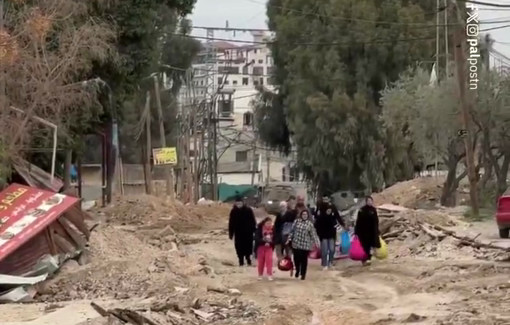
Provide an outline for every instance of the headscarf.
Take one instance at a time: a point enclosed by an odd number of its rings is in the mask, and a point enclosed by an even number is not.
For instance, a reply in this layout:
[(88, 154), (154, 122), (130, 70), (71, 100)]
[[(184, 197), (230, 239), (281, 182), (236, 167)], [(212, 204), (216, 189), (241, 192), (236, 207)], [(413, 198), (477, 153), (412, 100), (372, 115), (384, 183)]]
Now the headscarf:
[(280, 210), (282, 213), (286, 211), (288, 205), (286, 201), (281, 201), (279, 205)]

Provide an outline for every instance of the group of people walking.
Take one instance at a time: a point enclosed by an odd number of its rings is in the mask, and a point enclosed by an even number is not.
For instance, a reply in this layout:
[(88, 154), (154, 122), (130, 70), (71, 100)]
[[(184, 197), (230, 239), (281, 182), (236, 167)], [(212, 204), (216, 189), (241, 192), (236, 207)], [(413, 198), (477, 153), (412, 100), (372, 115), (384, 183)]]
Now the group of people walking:
[[(265, 271), (269, 280), (273, 281), (273, 256), (275, 252), (278, 260), (293, 258), (294, 266), (290, 275), (305, 281), (308, 268), (308, 259), (311, 252), (320, 248), (322, 268), (326, 270), (333, 266), (337, 236), (337, 225), (341, 226), (344, 230), (348, 231), (350, 226), (345, 223), (335, 206), (325, 196), (318, 204), (314, 213), (306, 206), (303, 197), (290, 197), (287, 201), (280, 202), (280, 212), (273, 221), (271, 217), (265, 217), (258, 225), (252, 208), (244, 204), (242, 198), (237, 198), (234, 206), (230, 214), (229, 227), (229, 238), (234, 240), (239, 266), (251, 265), (251, 257), (254, 252), (256, 254), (259, 279), (263, 277)], [(358, 238), (366, 254), (366, 259), (361, 262), (365, 265), (370, 263), (372, 249), (380, 248), (378, 216), (371, 197), (366, 197), (364, 206), (359, 210), (354, 229), (354, 233)]]

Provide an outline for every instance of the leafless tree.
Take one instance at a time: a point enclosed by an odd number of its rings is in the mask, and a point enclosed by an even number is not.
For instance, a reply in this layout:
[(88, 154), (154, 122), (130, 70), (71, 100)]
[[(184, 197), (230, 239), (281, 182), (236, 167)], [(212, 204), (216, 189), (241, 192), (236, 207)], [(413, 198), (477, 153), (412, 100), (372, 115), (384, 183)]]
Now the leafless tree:
[[(3, 26), (0, 26), (0, 131), (0, 157), (5, 165), (23, 155), (23, 148), (37, 136), (39, 127), (32, 117), (37, 116), (58, 125), (60, 135), (65, 135), (70, 124), (82, 123), (92, 114), (94, 109), (100, 109), (95, 89), (90, 87), (84, 81), (96, 62), (115, 59), (112, 45), (115, 38), (115, 33), (113, 27), (89, 16), (87, 7), (84, 1), (72, 0), (47, 0), (27, 1), (9, 1), (4, 15)], [(11, 109), (13, 106), (25, 113)]]

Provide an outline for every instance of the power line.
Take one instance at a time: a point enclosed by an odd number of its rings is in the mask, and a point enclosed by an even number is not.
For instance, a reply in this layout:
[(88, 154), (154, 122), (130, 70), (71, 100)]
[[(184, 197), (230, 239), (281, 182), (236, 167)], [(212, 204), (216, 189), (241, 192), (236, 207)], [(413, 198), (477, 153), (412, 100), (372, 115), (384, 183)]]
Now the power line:
[[(278, 43), (282, 45), (309, 46), (330, 46), (341, 45), (364, 44), (375, 44), (388, 43), (405, 42), (409, 42), (427, 40), (435, 39), (435, 37), (424, 37), (420, 38), (398, 39), (379, 40), (375, 40), (359, 42), (338, 42), (316, 43)], [(267, 42), (263, 41), (251, 41), (237, 40), (233, 40), (222, 38), (212, 38), (212, 40), (218, 41), (222, 41), (234, 43), (240, 43), (257, 45), (267, 45), (272, 44), (277, 42), (271, 41)], [(199, 39), (211, 39), (206, 37), (194, 36), (182, 34), (173, 34), (176, 35), (192, 38)]]
[[(211, 30), (230, 32), (275, 32), (267, 28), (248, 28), (226, 27), (202, 26), (192, 26), (192, 29)], [(416, 23), (406, 23), (394, 22), (400, 25), (407, 26), (417, 26), (420, 28), (409, 28), (412, 29), (427, 28), (431, 28), (451, 26), (456, 26), (463, 25), (458, 23), (444, 24)], [(506, 23), (510, 23), (510, 16), (501, 17), (493, 19), (485, 20), (479, 22), (480, 25), (491, 24)], [(373, 20), (365, 20), (365, 21), (379, 24), (381, 21)], [(392, 22), (381, 22), (383, 23), (390, 23)], [(346, 17), (343, 19), (351, 19)], [(441, 12), (442, 11), (438, 11), (434, 13)], [(493, 9), (496, 10), (502, 10), (500, 9)]]
[(507, 28), (509, 28), (510, 26), (510, 24), (507, 25), (494, 27), (486, 29), (480, 30), (480, 32), (484, 32), (496, 30)]
[(497, 3), (493, 3), (480, 1), (474, 0), (457, 0), (457, 1), (474, 4), (484, 6), (502, 8), (510, 8), (510, 5), (501, 4)]

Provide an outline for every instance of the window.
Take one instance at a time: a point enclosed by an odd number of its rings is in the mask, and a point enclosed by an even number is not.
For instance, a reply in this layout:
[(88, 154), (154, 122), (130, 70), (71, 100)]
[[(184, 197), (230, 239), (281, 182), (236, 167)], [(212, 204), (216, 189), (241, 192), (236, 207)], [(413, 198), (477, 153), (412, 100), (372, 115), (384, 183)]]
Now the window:
[(204, 81), (202, 79), (200, 82), (201, 87), (202, 86), (204, 85)]
[(271, 78), (267, 78), (266, 81), (267, 85), (273, 85), (272, 79)]
[(246, 162), (248, 159), (248, 151), (236, 151), (235, 161), (238, 162)]
[(259, 64), (263, 64), (264, 62), (264, 60), (260, 59), (258, 61)]
[(218, 77), (217, 80), (217, 84), (220, 85), (223, 83), (223, 77)]
[(242, 85), (249, 85), (249, 78), (242, 78)]
[(258, 50), (257, 52), (257, 49), (254, 49), (254, 54), (257, 54)]
[(239, 74), (239, 67), (233, 66), (221, 66), (219, 67), (218, 68), (218, 73), (221, 74)]
[(263, 67), (253, 67), (253, 75), (260, 76), (264, 74), (264, 70)]
[(275, 70), (273, 66), (269, 67), (267, 69), (267, 74), (271, 76), (274, 74), (274, 70)]
[(254, 86), (258, 86), (259, 85), (259, 81), (257, 80), (253, 80), (253, 84)]
[(225, 80), (224, 83), (224, 85), (229, 85), (229, 80)]
[(267, 55), (266, 58), (266, 64), (268, 65), (272, 65), (272, 57), (269, 55)]
[(245, 112), (243, 116), (243, 126), (251, 126), (253, 121), (253, 114), (250, 112)]
[(233, 85), (237, 85), (238, 83), (238, 81), (237, 80), (233, 80), (232, 83)]
[(260, 85), (264, 85), (264, 78), (261, 77), (259, 80)]
[(249, 74), (249, 70), (247, 65), (243, 66), (242, 70), (242, 74), (247, 75)]

